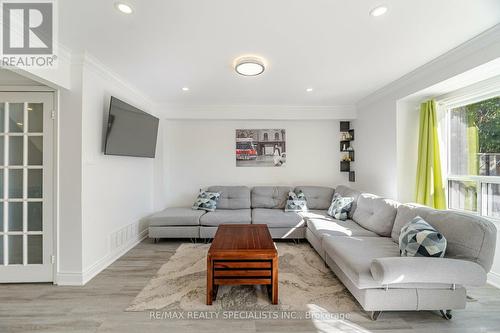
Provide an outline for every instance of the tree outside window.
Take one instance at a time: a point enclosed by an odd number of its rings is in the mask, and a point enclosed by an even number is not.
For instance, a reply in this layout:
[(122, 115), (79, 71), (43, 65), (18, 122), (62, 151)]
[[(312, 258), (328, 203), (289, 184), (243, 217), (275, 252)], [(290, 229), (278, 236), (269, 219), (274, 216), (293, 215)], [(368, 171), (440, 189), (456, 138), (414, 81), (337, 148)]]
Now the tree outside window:
[[(458, 209), (482, 213), (488, 216), (500, 218), (500, 183), (484, 181), (484, 179), (500, 177), (500, 96), (475, 103), (451, 109), (450, 113), (449, 146), (450, 151), (449, 158), (449, 172), (452, 179), (448, 181), (449, 189), (449, 207)], [(483, 196), (482, 207), (478, 207), (478, 194)]]

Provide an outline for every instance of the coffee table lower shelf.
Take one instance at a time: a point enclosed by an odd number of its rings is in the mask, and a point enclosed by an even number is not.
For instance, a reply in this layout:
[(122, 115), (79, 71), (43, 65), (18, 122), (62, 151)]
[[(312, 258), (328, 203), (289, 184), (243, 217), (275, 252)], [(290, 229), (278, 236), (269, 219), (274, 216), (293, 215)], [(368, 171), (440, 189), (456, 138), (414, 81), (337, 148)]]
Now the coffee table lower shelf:
[(228, 260), (220, 259), (213, 259), (208, 256), (207, 261), (207, 305), (211, 305), (216, 298), (219, 285), (266, 285), (271, 299), (272, 304), (278, 304), (278, 262), (277, 258), (267, 259), (247, 259), (243, 260), (235, 259)]

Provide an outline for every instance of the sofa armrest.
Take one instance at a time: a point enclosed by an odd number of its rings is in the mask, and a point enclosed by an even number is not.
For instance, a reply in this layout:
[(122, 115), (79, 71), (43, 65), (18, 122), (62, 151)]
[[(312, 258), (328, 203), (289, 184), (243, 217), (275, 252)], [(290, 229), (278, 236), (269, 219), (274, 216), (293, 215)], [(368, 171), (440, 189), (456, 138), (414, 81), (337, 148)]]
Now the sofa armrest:
[(370, 270), (374, 279), (384, 285), (407, 283), (434, 283), (453, 284), (471, 286), (481, 286), (486, 283), (487, 275), (484, 269), (479, 265), (471, 261), (443, 258), (421, 257), (388, 257), (388, 258), (373, 259)]

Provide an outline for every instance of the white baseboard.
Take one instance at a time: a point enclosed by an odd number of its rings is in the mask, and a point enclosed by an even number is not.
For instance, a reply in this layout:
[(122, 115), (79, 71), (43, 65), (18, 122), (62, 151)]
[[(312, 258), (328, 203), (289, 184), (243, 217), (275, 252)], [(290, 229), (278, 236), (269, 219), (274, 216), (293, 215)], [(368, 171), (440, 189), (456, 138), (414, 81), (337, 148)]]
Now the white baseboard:
[(84, 285), (122, 256), (127, 252), (133, 248), (144, 239), (148, 236), (148, 229), (146, 228), (117, 247), (114, 247), (106, 256), (99, 260), (83, 272), (60, 272), (57, 274), (57, 278), (56, 285), (79, 286)]
[(487, 283), (497, 288), (500, 288), (500, 274), (498, 273), (493, 272), (489, 272), (488, 275)]
[(58, 272), (57, 275), (56, 279), (55, 284), (63, 286), (79, 286), (83, 285), (82, 274), (81, 272)]
[(129, 240), (128, 242), (117, 248), (108, 255), (100, 260), (84, 271), (82, 280), (84, 285), (88, 282), (103, 270), (109, 266), (123, 255), (130, 250), (147, 237), (148, 233), (147, 228), (141, 232), (135, 237)]

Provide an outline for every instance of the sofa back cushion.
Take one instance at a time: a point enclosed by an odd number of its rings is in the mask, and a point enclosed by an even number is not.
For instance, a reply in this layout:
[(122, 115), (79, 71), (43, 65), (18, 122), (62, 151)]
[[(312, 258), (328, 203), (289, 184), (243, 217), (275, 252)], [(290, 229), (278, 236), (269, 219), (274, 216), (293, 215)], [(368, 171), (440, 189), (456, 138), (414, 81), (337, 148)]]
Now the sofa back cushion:
[(358, 198), (356, 210), (353, 214), (353, 220), (360, 225), (369, 230), (372, 231), (381, 236), (387, 237), (391, 236), (397, 210), (398, 203), (392, 200), (382, 198), (372, 194), (366, 193), (361, 193)]
[(339, 196), (346, 197), (351, 197), (355, 200), (352, 203), (348, 216), (351, 220), (357, 207), (357, 203), (359, 196), (362, 193), (359, 191), (343, 185), (340, 185), (335, 188), (335, 193), (337, 193), (341, 195)]
[(248, 209), (251, 207), (250, 196), (250, 189), (245, 186), (210, 186), (207, 191), (213, 192), (217, 192), (221, 194), (217, 203), (217, 210), (222, 209)]
[(308, 209), (327, 210), (331, 204), (334, 192), (334, 188), (315, 186), (297, 186), (295, 189), (295, 193), (300, 193), (301, 191), (304, 193), (307, 203)]
[(445, 257), (455, 259), (461, 259), (475, 262), (482, 266), (488, 272), (491, 268), (495, 250), (497, 232), (493, 223), (481, 217), (465, 213), (443, 210), (437, 210), (416, 204), (403, 204), (398, 207), (395, 221), (391, 236), (394, 241), (398, 242), (402, 227), (417, 216), (421, 217), (445, 237), (447, 241), (447, 245)]
[(287, 186), (257, 186), (252, 189), (251, 194), (251, 200), (252, 208), (259, 208), (280, 209), (284, 209), (287, 201), (288, 192), (292, 191), (292, 188)]

